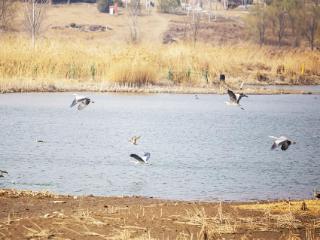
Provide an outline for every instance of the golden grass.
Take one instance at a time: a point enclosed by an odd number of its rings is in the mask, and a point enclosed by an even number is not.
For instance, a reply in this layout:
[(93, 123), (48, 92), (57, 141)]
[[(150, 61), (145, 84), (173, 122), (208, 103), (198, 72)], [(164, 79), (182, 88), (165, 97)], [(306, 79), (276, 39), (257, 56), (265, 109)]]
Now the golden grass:
[(271, 213), (296, 213), (300, 214), (307, 213), (310, 215), (318, 216), (320, 213), (320, 207), (319, 200), (303, 200), (306, 204), (307, 210), (302, 212), (301, 208), (302, 204), (303, 201), (294, 201), (286, 202), (288, 201), (276, 202), (269, 203), (251, 204), (242, 204), (237, 207), (241, 209), (251, 210), (264, 211), (268, 211)]
[[(149, 45), (145, 44), (135, 45), (126, 44), (122, 45), (105, 46), (94, 44), (90, 45), (80, 40), (67, 41), (59, 39), (39, 39), (35, 50), (30, 47), (30, 41), (26, 38), (13, 35), (1, 37), (0, 60), (0, 90), (21, 86), (26, 90), (30, 89), (37, 90), (51, 86), (54, 91), (56, 87), (69, 89), (71, 85), (93, 85), (97, 88), (106, 85), (116, 84), (129, 87), (134, 86), (156, 85), (173, 86), (195, 86), (199, 87), (206, 86), (207, 82), (205, 75), (207, 71), (209, 83), (218, 82), (218, 75), (224, 72), (227, 76), (227, 81), (239, 82), (243, 80), (247, 83), (257, 83), (257, 74), (265, 75), (270, 79), (269, 83), (274, 83), (278, 77), (285, 78), (287, 83), (292, 82), (299, 84), (302, 75), (306, 77), (313, 77), (319, 82), (320, 70), (317, 65), (320, 60), (320, 53), (304, 50), (282, 49), (267, 47), (260, 47), (253, 44), (229, 46), (215, 46), (198, 43), (196, 47), (186, 44), (160, 45)], [(276, 71), (283, 65), (284, 70), (280, 75)]]

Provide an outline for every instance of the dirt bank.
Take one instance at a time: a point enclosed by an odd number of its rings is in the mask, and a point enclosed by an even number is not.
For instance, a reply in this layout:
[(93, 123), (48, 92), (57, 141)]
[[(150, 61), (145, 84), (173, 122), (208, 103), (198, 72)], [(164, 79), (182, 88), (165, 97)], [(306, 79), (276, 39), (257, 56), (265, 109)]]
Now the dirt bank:
[(56, 195), (45, 192), (39, 192), (8, 190), (2, 189), (0, 193), (0, 239), (320, 239), (320, 205), (318, 200), (305, 200), (305, 205), (302, 211), (302, 201), (285, 201), (257, 203), (195, 202), (162, 200), (150, 198), (136, 197), (124, 197), (66, 196)]

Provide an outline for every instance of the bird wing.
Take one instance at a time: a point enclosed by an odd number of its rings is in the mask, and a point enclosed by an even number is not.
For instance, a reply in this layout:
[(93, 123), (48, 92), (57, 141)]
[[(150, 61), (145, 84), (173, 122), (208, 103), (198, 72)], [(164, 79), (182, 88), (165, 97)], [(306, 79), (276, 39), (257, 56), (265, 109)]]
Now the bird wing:
[(277, 145), (275, 141), (271, 147), (271, 150), (275, 150), (273, 149), (277, 148)]
[(268, 136), (273, 139), (278, 139), (278, 137), (272, 136)]
[(75, 98), (70, 106), (71, 107), (75, 106), (77, 103), (77, 102), (76, 98)]
[(149, 159), (151, 155), (149, 152), (147, 152), (143, 154), (145, 155), (141, 158), (145, 161), (146, 163)]
[(232, 91), (228, 89), (228, 92), (227, 92), (229, 96), (231, 102), (237, 102), (237, 98), (233, 91)]
[(83, 109), (88, 105), (83, 102), (81, 102), (78, 106), (78, 110), (82, 110)]
[(240, 101), (242, 97), (248, 97), (248, 96), (242, 93), (238, 95), (237, 98), (237, 103), (239, 104)]
[(0, 170), (0, 173), (3, 174), (3, 173), (8, 174), (8, 172), (4, 170)]
[(81, 101), (85, 99), (87, 97), (76, 94), (74, 94), (75, 98), (77, 101)]
[(274, 141), (279, 145), (280, 145), (284, 142), (288, 141), (288, 138), (284, 136), (280, 136), (279, 138)]
[(130, 158), (131, 157), (142, 163), (145, 163), (144, 159), (139, 156), (136, 154), (130, 154)]
[(240, 101), (243, 96), (244, 95), (238, 94), (237, 95), (237, 101), (235, 101), (239, 104)]
[(242, 83), (240, 85), (240, 89), (242, 89), (244, 84), (244, 81), (242, 81)]

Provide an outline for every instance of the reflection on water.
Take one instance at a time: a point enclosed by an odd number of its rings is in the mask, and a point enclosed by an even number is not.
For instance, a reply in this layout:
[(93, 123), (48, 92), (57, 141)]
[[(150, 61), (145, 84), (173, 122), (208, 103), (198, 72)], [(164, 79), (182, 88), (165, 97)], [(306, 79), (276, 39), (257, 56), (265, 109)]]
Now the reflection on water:
[[(313, 188), (320, 185), (320, 161), (320, 125), (319, 98), (309, 95), (250, 96), (242, 101), (245, 111), (237, 107), (228, 107), (223, 103), (228, 99), (227, 95), (200, 95), (197, 101), (193, 95), (138, 95), (88, 94), (96, 101), (81, 112), (69, 107), (73, 97), (71, 93), (43, 94), (0, 94), (0, 169), (8, 170), (9, 176), (0, 179), (0, 187), (51, 191), (70, 194), (121, 195), (140, 195), (174, 199), (237, 200), (310, 197)], [(272, 141), (268, 135), (287, 135), (298, 142), (287, 151), (270, 151)], [(141, 153), (145, 151), (151, 152), (150, 165), (134, 164), (128, 155), (132, 153)], [(133, 135), (142, 135), (138, 146), (131, 145), (128, 141)], [(39, 144), (36, 139), (45, 140)]]

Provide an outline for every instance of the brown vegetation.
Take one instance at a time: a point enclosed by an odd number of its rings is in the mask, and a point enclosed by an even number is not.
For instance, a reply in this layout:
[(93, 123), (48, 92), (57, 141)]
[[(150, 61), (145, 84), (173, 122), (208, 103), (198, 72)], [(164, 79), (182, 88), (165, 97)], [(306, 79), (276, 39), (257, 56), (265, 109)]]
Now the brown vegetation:
[[(120, 16), (111, 16), (97, 11), (95, 4), (73, 4), (69, 5), (54, 5), (49, 7), (43, 23), (42, 35), (37, 42), (35, 49), (31, 49), (28, 37), (21, 34), (24, 18), (19, 15), (16, 21), (16, 33), (8, 33), (0, 36), (1, 45), (0, 54), (0, 92), (23, 91), (56, 91), (79, 90), (110, 91), (138, 91), (142, 86), (146, 92), (156, 92), (160, 91), (171, 92), (221, 92), (223, 87), (230, 87), (237, 88), (243, 80), (245, 85), (252, 84), (263, 86), (270, 84), (318, 84), (320, 80), (320, 74), (318, 66), (320, 55), (317, 51), (310, 51), (309, 49), (284, 47), (280, 48), (268, 46), (260, 47), (256, 44), (243, 42), (247, 35), (244, 20), (245, 12), (215, 10), (218, 16), (210, 22), (202, 17), (197, 24), (189, 19), (193, 17), (160, 14), (153, 11), (149, 16), (142, 12), (138, 17), (139, 43), (134, 45), (129, 44), (131, 37), (128, 13), (125, 9), (120, 10)], [(77, 31), (64, 27), (72, 25), (79, 26), (104, 26), (111, 30), (98, 32)], [(218, 77), (221, 73), (225, 74), (227, 86), (221, 86)], [(258, 93), (276, 93), (281, 91), (246, 89)], [(161, 43), (164, 36), (170, 42), (174, 39), (175, 44), (165, 45)]]
[(137, 197), (118, 197), (68, 196), (55, 195), (47, 192), (39, 192), (8, 190), (0, 190), (0, 239), (177, 239), (197, 239), (201, 240), (208, 239), (300, 239), (313, 240), (320, 239), (320, 223), (319, 219), (320, 211), (318, 200), (304, 200), (307, 210), (301, 210), (302, 201), (282, 201), (266, 203), (219, 203), (171, 201)]
[[(282, 51), (269, 47), (260, 47), (253, 45), (214, 46), (199, 43), (195, 46), (186, 44), (162, 45), (149, 45), (101, 46), (93, 44), (89, 46), (84, 42), (80, 41), (71, 45), (62, 40), (39, 40), (36, 49), (31, 49), (28, 39), (9, 37), (1, 38), (2, 44), (0, 51), (0, 88), (3, 92), (20, 87), (24, 91), (32, 90), (35, 84), (40, 90), (42, 86), (51, 85), (53, 90), (81, 89), (85, 85), (92, 85), (95, 89), (104, 91), (115, 85), (128, 87), (151, 86), (162, 86), (166, 88), (173, 86), (182, 87), (209, 87), (220, 88), (218, 77), (220, 73), (225, 73), (227, 77), (226, 83), (237, 88), (242, 80), (247, 84), (295, 84), (318, 83), (320, 74), (318, 64), (320, 57), (318, 53), (306, 50), (286, 50)], [(281, 65), (284, 71), (277, 71)]]

